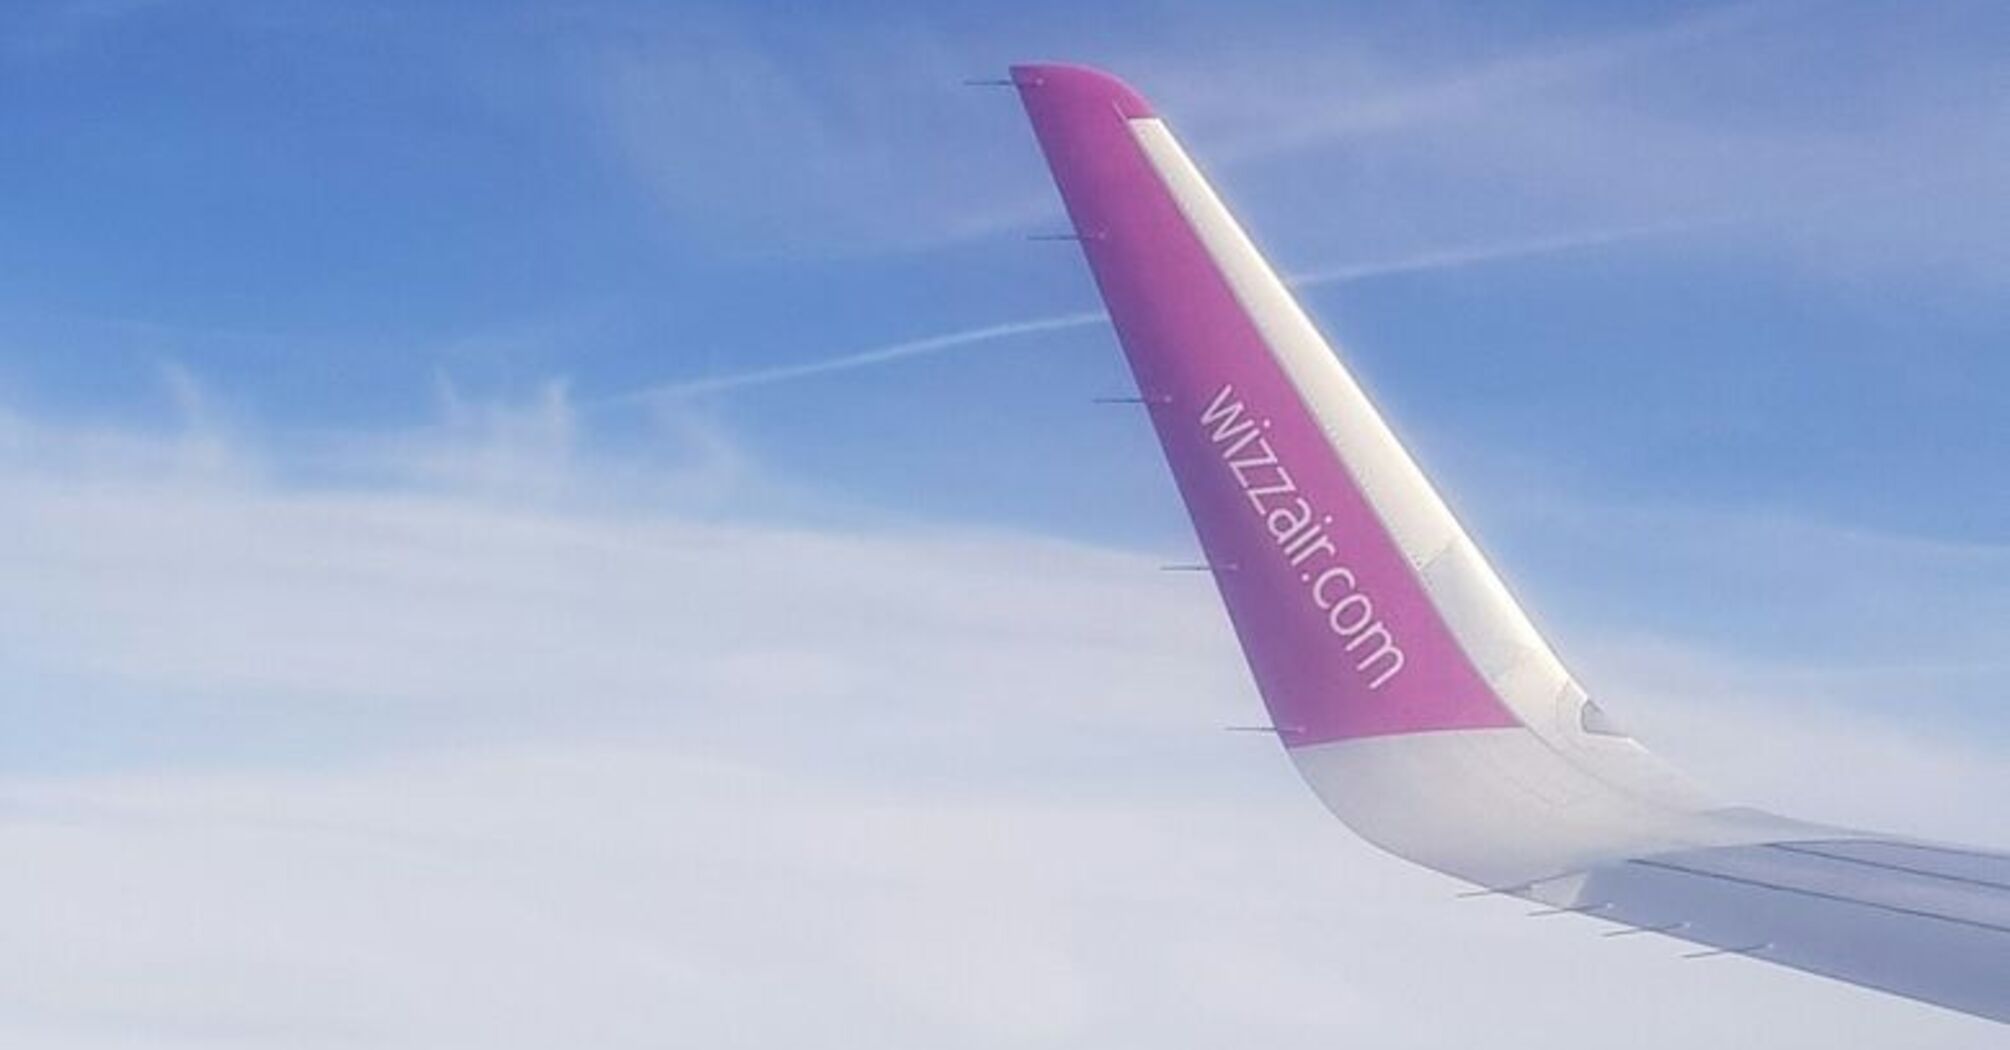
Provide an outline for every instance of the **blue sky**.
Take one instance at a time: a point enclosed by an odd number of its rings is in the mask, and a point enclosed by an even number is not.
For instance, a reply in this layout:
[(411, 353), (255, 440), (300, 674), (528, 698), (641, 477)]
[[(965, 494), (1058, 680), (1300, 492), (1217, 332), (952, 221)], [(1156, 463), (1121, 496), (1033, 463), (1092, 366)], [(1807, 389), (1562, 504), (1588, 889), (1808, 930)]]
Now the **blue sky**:
[[(2010, 504), (1985, 478), (2000, 458), (2005, 221), (2000, 47), (2010, 26), (1996, 5), (1934, 5), (1895, 25), (1878, 5), (1790, 4), (1688, 9), (1524, 4), (1512, 15), (1445, 8), (1407, 16), (1314, 4), (1236, 20), (1170, 4), (1059, 19), (1048, 9), (775, 11), (614, 4), (492, 5), (113, 3), (12, 6), (7, 17), (4, 377), (21, 402), (115, 419), (161, 414), (159, 363), (182, 366), (263, 429), (415, 425), (435, 417), (440, 377), (481, 396), (511, 398), (558, 377), (582, 403), (650, 384), (816, 359), (944, 332), (1095, 307), (1071, 250), (1020, 242), (1058, 217), (1012, 99), (956, 84), (1023, 55), (1063, 54), (1120, 66), (1165, 105), (1283, 266), (1310, 269), (1394, 260), (1434, 249), (1639, 226), (1670, 231), (1587, 249), (1316, 289), (1311, 303), (1433, 460), (1464, 472), (1469, 449), (1540, 460), (1577, 490), (1626, 498), (1759, 505), (1936, 537), (1995, 541), (2010, 528)], [(866, 502), (1120, 538), (1168, 538), (1163, 503), (1140, 507), (1134, 441), (1080, 401), (1118, 384), (1105, 332), (1093, 328), (984, 346), (935, 361), (695, 402), (764, 460)], [(607, 410), (585, 421), (595, 440), (634, 439), (637, 413)], [(1023, 469), (1059, 447), (1096, 458), (1065, 474)]]
[[(2002, 744), (2003, 623), (2010, 622), (2010, 386), (2009, 11), (1998, 3), (1374, 4), (828, 5), (70, 0), (0, 10), (0, 570), (0, 712), (21, 730), (0, 748), (13, 823), (0, 836), (27, 896), (69, 884), (36, 936), (107, 945), (20, 993), (0, 1022), (47, 1045), (107, 1046), (135, 1032), (396, 1045), (578, 1037), (551, 1016), (630, 1011), (750, 1046), (821, 1031), (744, 1025), (746, 990), (802, 977), (741, 943), (864, 983), (829, 992), (828, 1014), (895, 1040), (1065, 1046), (1135, 1034), (1125, 1011), (1189, 1004), (1158, 1036), (1218, 1045), (1263, 1013), (1280, 1044), (1350, 1033), (1394, 1045), (1385, 1014), (1457, 944), (1578, 967), (1581, 939), (1439, 910), (1445, 887), (1387, 866), (1311, 813), (1275, 757), (1198, 731), (1246, 718), (1253, 699), (1209, 596), (1150, 567), (1188, 556), (1189, 532), (1141, 419), (1089, 399), (1129, 389), (1111, 338), (1072, 245), (1026, 241), (1062, 216), (1014, 98), (960, 83), (1032, 57), (1103, 63), (1152, 96), (1281, 268), (1602, 702), (1713, 781), (1815, 814), (2004, 842)], [(1963, 1047), (1974, 1028), (1778, 978), (1671, 975), (1643, 954), (1594, 979), (1614, 997), (1726, 995), (1724, 1017), (1670, 1022), (1666, 1046), (1736, 1037), (1787, 1002), (1833, 1020), (1836, 1032)], [(1273, 914), (1239, 931), (1215, 879), (1112, 910), (1101, 882), (1187, 862), (1296, 900), (1352, 870), (1411, 905), (1338, 914), (1389, 966), (1373, 973)], [(422, 959), (367, 1007), (274, 988), (242, 1002), (215, 987), (258, 979), (262, 929)], [(177, 827), (268, 880), (307, 879), (356, 914), (465, 909), (476, 938), (235, 907), (245, 886), (204, 873)], [(613, 974), (599, 991), (526, 969), (428, 986), (433, 966), (535, 950)], [(108, 856), (169, 886), (128, 935), (63, 922), (152, 892), (93, 880)], [(943, 941), (942, 879), (980, 879), (1000, 918), (967, 941)], [(1061, 850), (1094, 860), (1079, 882), (1024, 885), (997, 876)], [(788, 903), (802, 893), (852, 902), (883, 932), (866, 938)], [(155, 998), (106, 991), (159, 959), (198, 975)], [(238, 939), (188, 960), (186, 916), (213, 912)], [(1328, 971), (1359, 978), (1327, 1012), (1284, 993)], [(1166, 952), (1143, 978), (1110, 953), (1078, 928)], [(1227, 834), (1218, 856), (1181, 853), (1188, 824)], [(731, 820), (672, 804), (727, 785)], [(831, 827), (885, 847), (871, 864), (842, 855)], [(568, 849), (619, 863), (550, 867)], [(1525, 1010), (1512, 981), (1483, 1003)], [(42, 974), (32, 936), (11, 962)]]
[[(969, 343), (934, 357), (732, 391), (636, 400), (637, 391), (827, 361), (906, 342), (1095, 310), (1092, 290), (1070, 246), (1024, 242), (1060, 216), (1012, 98), (959, 85), (1031, 54), (1105, 62), (1157, 97), (1282, 267), (1299, 273), (1359, 268), (1367, 277), (1306, 289), (1308, 302), (1520, 585), (1552, 619), (1691, 624), (1705, 605), (1719, 634), (1844, 656), (1860, 644), (1716, 601), (1758, 551), (1717, 566), (1587, 537), (1528, 506), (1768, 516), (1927, 543), (1999, 546), (2010, 533), (2010, 496), (1993, 481), (2010, 446), (2003, 405), (2010, 208), (1998, 192), (2010, 163), (2000, 58), (2010, 21), (1995, 4), (1932, 4), (1897, 20), (1879, 5), (1792, 3), (1687, 7), (1283, 5), (1232, 18), (1203, 6), (859, 8), (815, 12), (678, 4), (345, 5), (124, 2), (15, 5), (5, 17), (7, 197), (0, 205), (0, 390), (36, 418), (173, 428), (187, 421), (167, 371), (201, 387), (206, 410), (286, 453), (273, 469), (313, 474), (328, 436), (440, 427), (458, 403), (529, 404), (562, 383), (569, 443), (629, 459), (676, 463), (725, 445), (815, 506), (1177, 550), (1187, 534), (1142, 426), (1087, 400), (1127, 386), (1107, 331), (1098, 324)], [(1470, 251), (1492, 261), (1409, 269), (1404, 262)]]

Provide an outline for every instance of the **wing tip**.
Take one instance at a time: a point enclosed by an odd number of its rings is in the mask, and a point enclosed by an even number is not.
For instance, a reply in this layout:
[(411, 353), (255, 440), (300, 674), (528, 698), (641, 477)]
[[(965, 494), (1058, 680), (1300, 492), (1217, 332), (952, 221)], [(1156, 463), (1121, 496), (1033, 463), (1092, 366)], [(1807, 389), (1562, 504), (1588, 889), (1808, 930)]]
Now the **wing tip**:
[(1010, 71), (1012, 80), (1022, 93), (1034, 91), (1064, 97), (1069, 101), (1079, 103), (1108, 103), (1125, 119), (1153, 118), (1158, 114), (1145, 97), (1115, 75), (1094, 67), (1064, 63), (1026, 63), (1012, 66)]

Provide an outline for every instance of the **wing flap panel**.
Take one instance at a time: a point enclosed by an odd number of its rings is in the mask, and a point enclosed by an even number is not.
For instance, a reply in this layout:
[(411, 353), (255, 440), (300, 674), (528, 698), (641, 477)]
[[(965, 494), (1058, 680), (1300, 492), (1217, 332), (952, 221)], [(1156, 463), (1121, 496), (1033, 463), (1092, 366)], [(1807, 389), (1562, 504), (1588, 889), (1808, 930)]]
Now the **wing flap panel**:
[[(1573, 906), (1605, 919), (1691, 941), (1719, 953), (1743, 955), (2010, 1023), (2010, 889), (1848, 861), (1804, 851), (1794, 842), (1661, 853), (1594, 868), (1583, 880)], [(1860, 842), (1810, 844), (1818, 848), (1879, 853), (1905, 846), (1866, 839)]]

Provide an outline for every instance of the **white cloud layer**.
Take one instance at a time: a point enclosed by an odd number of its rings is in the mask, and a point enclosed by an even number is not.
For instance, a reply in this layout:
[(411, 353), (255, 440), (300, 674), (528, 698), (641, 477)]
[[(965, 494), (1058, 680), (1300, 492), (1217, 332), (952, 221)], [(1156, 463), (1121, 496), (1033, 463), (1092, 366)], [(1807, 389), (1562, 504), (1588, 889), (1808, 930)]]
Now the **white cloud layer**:
[[(2000, 1037), (1997, 1027), (1735, 959), (1688, 963), (1650, 939), (1601, 940), (1592, 921), (1526, 918), (1512, 902), (1453, 900), (1454, 884), (1375, 853), (1322, 814), (1266, 740), (1218, 732), (1256, 705), (1210, 594), (1143, 555), (1026, 536), (944, 528), (826, 529), (665, 509), (638, 469), (574, 449), (561, 390), (525, 414), (454, 402), (457, 419), (496, 426), (360, 445), (379, 482), (289, 481), (282, 451), (241, 438), (76, 431), (0, 416), (0, 645), (15, 743), (0, 791), (0, 889), (13, 904), (0, 961), (0, 1044), (48, 1047), (973, 1046), (1572, 1047), (1709, 1045), (1976, 1047)], [(1924, 815), (1935, 833), (2000, 836), (2010, 772), (1987, 748), (1873, 716), (1813, 718), (1764, 697), (1688, 688), (1738, 680), (1738, 670), (1671, 639), (1656, 647), (1593, 637), (1607, 684), (1640, 696), (1632, 712), (1738, 781), (1846, 820)], [(512, 457), (541, 467), (519, 488), (495, 465)]]

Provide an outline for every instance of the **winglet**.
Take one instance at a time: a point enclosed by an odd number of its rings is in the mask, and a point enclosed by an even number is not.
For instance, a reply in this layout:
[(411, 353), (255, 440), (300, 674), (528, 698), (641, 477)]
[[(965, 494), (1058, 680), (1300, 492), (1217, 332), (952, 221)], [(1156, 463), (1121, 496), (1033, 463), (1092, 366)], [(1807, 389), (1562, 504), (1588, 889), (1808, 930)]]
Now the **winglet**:
[(1018, 65), (1011, 70), (1153, 420), (1210, 564), (1236, 564), (1241, 571), (1214, 575), (1275, 724), (1304, 728), (1286, 741), (1294, 747), (1365, 736), (1516, 724), (1426, 588), (1420, 565), (1439, 550), (1412, 552), (1402, 541), (1449, 540), (1456, 528), (1399, 538), (1389, 527), (1392, 516), (1418, 517), (1411, 503), (1437, 500), (1376, 414), (1140, 94), (1111, 75), (1075, 65)]

